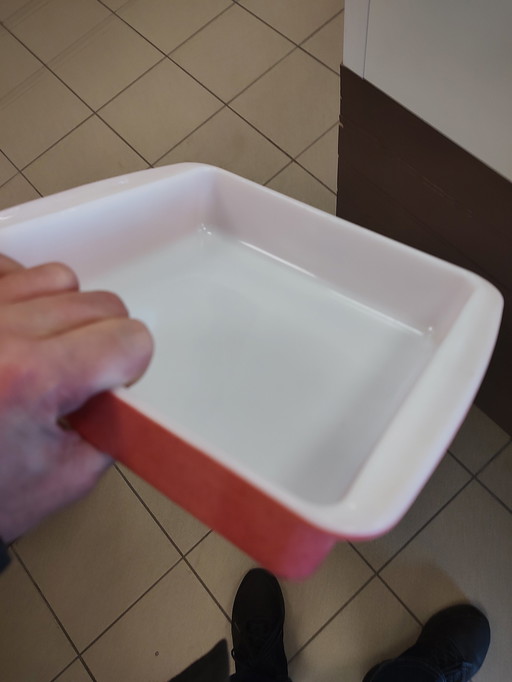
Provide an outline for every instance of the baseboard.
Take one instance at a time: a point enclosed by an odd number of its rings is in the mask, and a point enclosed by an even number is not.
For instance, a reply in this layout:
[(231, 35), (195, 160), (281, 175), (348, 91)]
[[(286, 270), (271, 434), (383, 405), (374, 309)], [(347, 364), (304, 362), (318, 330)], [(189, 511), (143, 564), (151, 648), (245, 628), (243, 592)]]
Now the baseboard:
[(487, 374), (476, 400), (477, 404), (508, 433), (512, 433), (512, 254), (512, 183), (507, 180), (350, 70), (342, 66), (342, 87), (339, 170), (338, 175), (338, 215), (352, 221), (478, 273), (498, 287), (505, 297), (505, 312), (496, 349)]

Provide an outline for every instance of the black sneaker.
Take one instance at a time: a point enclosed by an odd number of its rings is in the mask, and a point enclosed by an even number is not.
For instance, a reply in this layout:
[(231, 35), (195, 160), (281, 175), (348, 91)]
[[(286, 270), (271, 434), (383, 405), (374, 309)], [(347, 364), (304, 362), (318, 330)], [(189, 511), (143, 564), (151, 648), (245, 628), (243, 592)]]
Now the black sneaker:
[(285, 614), (284, 599), (277, 579), (270, 573), (262, 569), (252, 569), (244, 577), (239, 587), (233, 604), (232, 619), (233, 657), (235, 661), (236, 673), (234, 680), (241, 680), (249, 679), (253, 676), (260, 676), (273, 682), (288, 682), (287, 662), (283, 642), (283, 630)]
[(386, 680), (386, 669), (391, 672), (395, 660), (400, 668), (408, 662), (423, 664), (431, 670), (443, 675), (446, 682), (468, 682), (482, 666), (490, 644), (490, 627), (487, 617), (473, 605), (463, 604), (444, 609), (431, 617), (424, 627), (416, 643), (396, 659), (376, 667), (365, 677), (365, 682), (379, 681), (381, 675)]

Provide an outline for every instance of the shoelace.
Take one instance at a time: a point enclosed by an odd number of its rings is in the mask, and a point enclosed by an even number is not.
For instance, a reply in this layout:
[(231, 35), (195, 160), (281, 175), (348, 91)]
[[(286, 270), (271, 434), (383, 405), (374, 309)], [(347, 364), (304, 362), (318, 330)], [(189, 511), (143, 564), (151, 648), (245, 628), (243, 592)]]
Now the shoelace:
[(423, 659), (434, 664), (443, 671), (447, 682), (465, 682), (468, 678), (468, 674), (473, 666), (469, 663), (462, 660), (460, 652), (453, 642), (449, 640), (444, 643), (444, 649), (437, 652), (433, 658), (431, 650), (423, 652), (420, 648), (413, 646), (410, 651), (410, 657), (413, 658)]
[(278, 627), (273, 630), (269, 627), (267, 619), (255, 619), (248, 622), (246, 630), (243, 637), (244, 641), (244, 651), (238, 651), (232, 650), (231, 655), (236, 662), (240, 670), (252, 671), (263, 668), (270, 674), (280, 672), (276, 669), (275, 652), (276, 646), (281, 646), (282, 636), (282, 629)]

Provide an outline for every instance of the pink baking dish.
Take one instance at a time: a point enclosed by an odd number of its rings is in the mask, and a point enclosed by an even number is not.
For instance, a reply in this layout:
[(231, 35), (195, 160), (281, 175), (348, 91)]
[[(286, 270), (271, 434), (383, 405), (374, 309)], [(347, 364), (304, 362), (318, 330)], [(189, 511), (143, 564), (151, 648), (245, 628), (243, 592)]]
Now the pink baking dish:
[(503, 301), (498, 291), (480, 277), (214, 167), (182, 164), (105, 180), (0, 212), (0, 251), (30, 266), (50, 260), (65, 262), (77, 271), (83, 288), (111, 289), (122, 296), (134, 316), (146, 321), (155, 338), (156, 353), (149, 371), (136, 386), (97, 396), (71, 418), (72, 424), (91, 443), (112, 455), (273, 572), (294, 579), (310, 574), (338, 539), (360, 540), (384, 534), (403, 516), (435, 468), (460, 425), (483, 378), (498, 333)]

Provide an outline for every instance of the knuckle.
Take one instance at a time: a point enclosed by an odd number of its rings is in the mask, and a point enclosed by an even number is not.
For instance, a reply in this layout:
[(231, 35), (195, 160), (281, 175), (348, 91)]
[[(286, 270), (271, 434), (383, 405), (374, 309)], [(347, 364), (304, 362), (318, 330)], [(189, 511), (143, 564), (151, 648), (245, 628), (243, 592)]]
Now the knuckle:
[(44, 372), (44, 364), (40, 355), (38, 345), (28, 339), (12, 335), (2, 335), (1, 346), (0, 373), (1, 394), (7, 396), (9, 404), (13, 406), (21, 404), (26, 405), (27, 409), (32, 405), (36, 405), (41, 392), (42, 376)]
[(77, 275), (70, 267), (63, 263), (59, 262), (53, 262), (40, 266), (44, 274), (44, 275), (51, 284), (53, 288), (60, 290), (79, 289), (79, 283)]
[(115, 317), (127, 317), (129, 313), (125, 304), (117, 294), (106, 291), (99, 291), (91, 293), (94, 303), (106, 314)]

